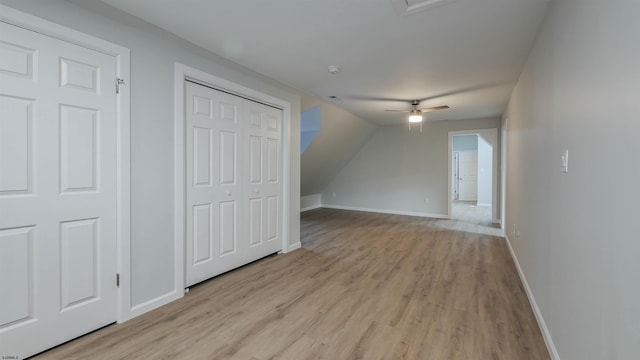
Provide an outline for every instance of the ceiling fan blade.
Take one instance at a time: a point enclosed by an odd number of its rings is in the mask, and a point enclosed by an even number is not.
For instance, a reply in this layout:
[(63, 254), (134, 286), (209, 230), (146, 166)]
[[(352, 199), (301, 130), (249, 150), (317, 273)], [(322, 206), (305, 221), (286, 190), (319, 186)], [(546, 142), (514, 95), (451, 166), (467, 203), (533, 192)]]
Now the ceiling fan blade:
[(440, 110), (449, 109), (449, 106), (445, 105), (441, 106), (437, 106), (435, 107), (423, 108), (419, 110), (424, 113), (434, 111)]
[(410, 110), (393, 110), (387, 109), (383, 111), (392, 112), (403, 112), (408, 113), (412, 111)]

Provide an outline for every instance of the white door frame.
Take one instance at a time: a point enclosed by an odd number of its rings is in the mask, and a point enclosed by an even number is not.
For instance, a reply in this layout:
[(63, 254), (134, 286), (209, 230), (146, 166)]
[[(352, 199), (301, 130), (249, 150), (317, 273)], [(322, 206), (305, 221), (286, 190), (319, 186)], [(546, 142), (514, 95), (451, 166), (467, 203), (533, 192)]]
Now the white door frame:
[[(501, 181), (500, 202), (501, 203), (500, 220), (501, 227), (503, 230), (506, 229), (506, 187), (507, 167), (508, 131), (508, 118), (505, 118), (502, 123), (501, 132), (501, 170), (500, 177)], [(506, 230), (505, 233), (506, 236)]]
[[(116, 216), (117, 228), (117, 247), (118, 251), (117, 268), (120, 275), (120, 285), (117, 292), (118, 298), (117, 319), (119, 323), (131, 319), (130, 258), (130, 90), (129, 86), (120, 86), (120, 92), (116, 98), (117, 144), (117, 212)], [(0, 4), (0, 21), (10, 24), (54, 38), (100, 52), (114, 57), (116, 61), (116, 76), (129, 83), (130, 75), (130, 49), (121, 46), (37, 17)], [(115, 92), (115, 78), (113, 83)]]
[(498, 186), (498, 148), (500, 143), (499, 141), (497, 128), (490, 128), (486, 129), (480, 129), (457, 131), (448, 131), (448, 138), (448, 193), (447, 197), (448, 201), (448, 218), (451, 218), (452, 214), (452, 203), (453, 199), (452, 192), (452, 163), (453, 141), (453, 135), (479, 135), (486, 134), (493, 137), (494, 141), (492, 153), (492, 202), (492, 222), (500, 222), (498, 210), (498, 195), (499, 191)]
[(282, 203), (282, 253), (290, 252), (289, 241), (289, 234), (290, 212), (289, 206), (290, 196), (290, 172), (291, 106), (289, 102), (235, 83), (189, 66), (176, 62), (174, 74), (174, 118), (175, 122), (174, 155), (174, 198), (175, 210), (174, 214), (175, 242), (175, 290), (181, 297), (184, 293), (185, 279), (185, 255), (184, 250), (186, 245), (185, 226), (185, 211), (186, 203), (185, 172), (186, 168), (185, 155), (185, 80), (189, 79), (245, 98), (254, 99), (259, 102), (272, 105), (283, 110), (282, 141), (282, 170), (283, 174), (282, 189), (283, 198)]

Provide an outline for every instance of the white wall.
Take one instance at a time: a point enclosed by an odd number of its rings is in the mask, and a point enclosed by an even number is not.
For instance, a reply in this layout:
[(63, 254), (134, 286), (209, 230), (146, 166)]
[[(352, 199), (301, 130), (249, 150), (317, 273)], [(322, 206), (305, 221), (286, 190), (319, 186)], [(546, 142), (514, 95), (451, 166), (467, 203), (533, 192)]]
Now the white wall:
[(477, 200), (478, 206), (491, 206), (493, 201), (493, 154), (492, 139), (488, 139), (488, 135), (478, 135), (478, 150), (477, 154), (478, 158), (477, 164), (478, 178), (478, 193)]
[(174, 121), (173, 117), (174, 65), (176, 61), (284, 100), (291, 103), (291, 165), (290, 242), (295, 243), (299, 241), (299, 141), (300, 98), (290, 89), (276, 82), (204, 50), (163, 31), (94, 0), (78, 1), (83, 7), (61, 0), (0, 0), (3, 4), (123, 46), (131, 49), (131, 79), (126, 79), (131, 89), (131, 229), (132, 305), (140, 304), (172, 291), (174, 287), (174, 253), (173, 198), (174, 184), (173, 153)]
[(320, 132), (306, 150), (300, 157), (301, 177), (301, 196), (319, 193), (324, 190), (327, 185), (336, 175), (355, 155), (365, 143), (369, 140), (376, 129), (376, 125), (354, 115), (347, 111), (317, 97), (303, 94), (301, 98), (302, 109), (306, 110), (316, 106), (320, 106), (321, 120)]
[(300, 203), (300, 211), (306, 211), (319, 208), (321, 207), (321, 194), (311, 194), (313, 195), (301, 196)]
[[(640, 151), (640, 20), (640, 2), (627, 0), (596, 1), (590, 0), (555, 0), (550, 2), (549, 12), (512, 96), (504, 118), (507, 131), (506, 221), (509, 238), (560, 358), (564, 360), (618, 360), (640, 359), (640, 224), (638, 218), (640, 167), (636, 158)], [(560, 173), (560, 159), (564, 148), (569, 150), (569, 173)], [(512, 232), (514, 223), (521, 236)]]
[[(327, 206), (368, 209), (399, 213), (409, 213), (428, 216), (447, 216), (449, 202), (448, 189), (448, 151), (449, 131), (456, 131), (485, 128), (499, 128), (500, 120), (496, 118), (480, 119), (433, 122), (425, 122), (422, 134), (414, 127), (410, 133), (406, 124), (380, 127), (373, 136), (358, 153), (338, 174), (322, 193), (322, 205)], [(424, 198), (429, 197), (429, 203), (425, 204)]]

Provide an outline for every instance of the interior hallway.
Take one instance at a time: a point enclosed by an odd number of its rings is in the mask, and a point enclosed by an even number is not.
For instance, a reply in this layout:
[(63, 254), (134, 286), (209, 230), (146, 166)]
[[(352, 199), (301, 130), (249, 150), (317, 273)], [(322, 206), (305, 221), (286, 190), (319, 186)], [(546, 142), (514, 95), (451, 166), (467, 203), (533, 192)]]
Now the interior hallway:
[(454, 200), (452, 203), (452, 219), (466, 223), (486, 226), (490, 227), (499, 228), (499, 225), (493, 223), (492, 214), (492, 208), (489, 206), (477, 206), (477, 201), (462, 201)]
[(182, 299), (120, 325), (114, 325), (80, 338), (41, 355), (38, 359), (276, 359), (464, 359), (543, 360), (548, 358), (544, 342), (503, 238), (486, 233), (497, 229), (455, 221), (326, 209), (318, 209), (301, 214), (303, 248), (285, 255), (271, 256), (196, 286)]

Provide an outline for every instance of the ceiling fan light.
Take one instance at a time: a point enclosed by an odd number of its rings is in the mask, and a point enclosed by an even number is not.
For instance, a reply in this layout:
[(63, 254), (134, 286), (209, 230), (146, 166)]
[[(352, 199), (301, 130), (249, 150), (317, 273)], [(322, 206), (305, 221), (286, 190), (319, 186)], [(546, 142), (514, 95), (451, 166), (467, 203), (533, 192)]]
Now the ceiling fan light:
[(412, 110), (410, 113), (409, 118), (409, 122), (412, 123), (417, 123), (422, 122), (423, 119), (422, 114), (419, 110)]
[(412, 123), (417, 123), (422, 122), (423, 119), (421, 115), (410, 115), (409, 118), (409, 122)]

